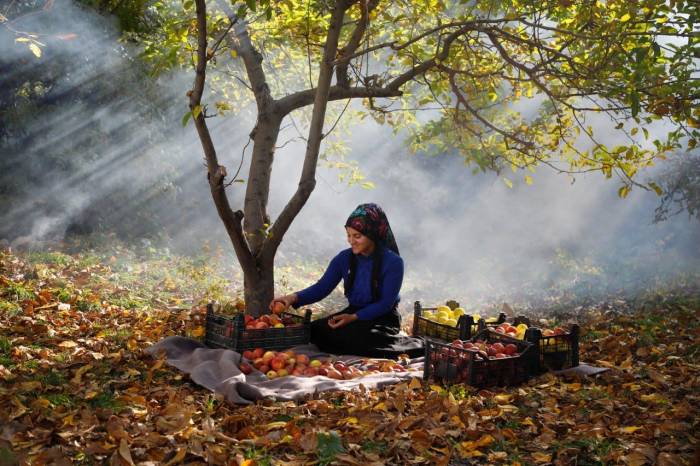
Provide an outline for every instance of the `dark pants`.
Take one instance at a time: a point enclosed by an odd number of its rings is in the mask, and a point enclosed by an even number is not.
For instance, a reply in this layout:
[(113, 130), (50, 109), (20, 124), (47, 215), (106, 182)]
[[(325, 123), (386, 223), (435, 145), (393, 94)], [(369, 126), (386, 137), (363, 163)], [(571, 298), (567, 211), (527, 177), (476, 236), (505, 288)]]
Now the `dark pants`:
[(318, 346), (321, 351), (333, 354), (343, 354), (394, 359), (401, 354), (407, 354), (412, 358), (422, 356), (424, 352), (423, 340), (419, 338), (400, 336), (401, 318), (396, 307), (389, 312), (373, 320), (357, 320), (343, 327), (336, 329), (331, 328), (328, 324), (328, 320), (336, 315), (346, 313), (356, 313), (356, 309), (349, 307), (341, 311), (321, 319), (316, 320), (311, 323), (311, 342)]

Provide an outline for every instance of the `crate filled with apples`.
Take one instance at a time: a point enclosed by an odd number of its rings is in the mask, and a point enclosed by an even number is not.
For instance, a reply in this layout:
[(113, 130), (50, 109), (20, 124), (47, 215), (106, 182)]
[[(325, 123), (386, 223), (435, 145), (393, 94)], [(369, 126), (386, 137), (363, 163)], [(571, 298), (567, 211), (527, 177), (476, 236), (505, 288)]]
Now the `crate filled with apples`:
[(451, 343), (444, 343), (428, 339), (426, 345), (424, 364), (424, 379), (448, 385), (462, 383), (477, 387), (516, 385), (528, 380), (537, 365), (537, 353), (531, 343), (512, 337), (489, 328), (481, 331), (468, 341), (456, 340)]
[(497, 317), (483, 319), (477, 314), (469, 314), (455, 301), (449, 301), (444, 305), (433, 307), (423, 307), (419, 301), (415, 301), (414, 307), (413, 336), (436, 338), (445, 341), (451, 341), (456, 339), (467, 340), (480, 329), (480, 325), (487, 326), (495, 325), (505, 321), (506, 316), (502, 313)]
[(578, 324), (571, 324), (568, 328), (560, 326), (552, 328), (541, 329), (536, 327), (532, 327), (527, 330), (526, 339), (538, 348), (539, 358), (539, 363), (538, 372), (544, 372), (550, 370), (560, 370), (578, 366), (579, 364), (579, 344), (580, 328)]
[(323, 376), (338, 380), (346, 380), (382, 372), (406, 372), (406, 368), (396, 361), (376, 360), (366, 359), (361, 361), (356, 365), (349, 365), (341, 361), (335, 361), (331, 359), (310, 359), (306, 354), (298, 354), (291, 350), (281, 352), (257, 348), (252, 350), (247, 350), (243, 352), (239, 368), (246, 375), (251, 373), (255, 370), (262, 372), (270, 379), (288, 376), (308, 377)]
[(210, 347), (227, 348), (240, 352), (260, 347), (272, 350), (281, 350), (308, 343), (310, 338), (311, 310), (306, 310), (305, 315), (301, 316), (276, 309), (272, 314), (266, 314), (256, 317), (240, 312), (229, 315), (221, 313), (219, 305), (210, 302), (207, 307), (205, 330), (205, 344)]

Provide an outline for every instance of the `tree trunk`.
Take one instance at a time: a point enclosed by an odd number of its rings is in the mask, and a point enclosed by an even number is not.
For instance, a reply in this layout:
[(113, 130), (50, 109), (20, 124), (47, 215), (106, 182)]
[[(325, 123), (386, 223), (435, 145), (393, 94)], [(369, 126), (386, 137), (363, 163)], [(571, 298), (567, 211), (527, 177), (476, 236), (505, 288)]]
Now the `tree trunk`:
[(274, 294), (274, 255), (264, 254), (263, 249), (267, 237), (270, 220), (266, 208), (268, 203), (271, 172), (274, 156), (274, 152), (280, 128), (281, 118), (274, 112), (259, 115), (258, 121), (253, 133), (253, 153), (248, 177), (244, 209), (245, 214), (243, 229), (251, 253), (254, 259), (254, 266), (244, 268), (244, 295), (247, 306), (247, 312), (256, 317), (266, 312)]
[(274, 262), (267, 259), (256, 260), (256, 265), (255, 270), (248, 272), (244, 272), (244, 293), (246, 305), (246, 313), (256, 317), (269, 312), (269, 304), (273, 298), (274, 290)]

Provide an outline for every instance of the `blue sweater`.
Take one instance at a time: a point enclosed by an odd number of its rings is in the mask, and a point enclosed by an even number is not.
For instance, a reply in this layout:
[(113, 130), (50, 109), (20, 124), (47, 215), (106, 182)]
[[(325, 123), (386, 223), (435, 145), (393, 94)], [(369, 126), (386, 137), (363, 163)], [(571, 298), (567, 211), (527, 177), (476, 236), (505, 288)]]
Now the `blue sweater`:
[[(348, 297), (349, 305), (361, 309), (355, 313), (360, 320), (372, 320), (390, 311), (399, 300), (399, 293), (402, 283), (404, 267), (402, 258), (389, 249), (385, 249), (382, 259), (382, 264), (379, 279), (379, 300), (373, 303), (371, 282), (373, 258), (361, 255), (356, 255), (357, 261), (354, 284)], [(352, 253), (350, 248), (342, 251), (332, 259), (326, 271), (317, 283), (297, 293), (298, 299), (294, 306), (294, 308), (320, 301), (331, 293), (342, 279), (346, 282), (349, 274), (350, 258)]]

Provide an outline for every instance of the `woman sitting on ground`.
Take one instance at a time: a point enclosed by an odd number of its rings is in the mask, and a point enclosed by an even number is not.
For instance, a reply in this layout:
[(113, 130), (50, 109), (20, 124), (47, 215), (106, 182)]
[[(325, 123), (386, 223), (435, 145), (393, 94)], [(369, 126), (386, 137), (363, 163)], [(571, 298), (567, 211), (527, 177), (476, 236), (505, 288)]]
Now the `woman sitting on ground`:
[(278, 301), (286, 308), (292, 306), (296, 308), (322, 300), (331, 293), (342, 279), (344, 284), (344, 290), (349, 306), (333, 315), (312, 322), (311, 333), (311, 342), (317, 345), (322, 351), (334, 354), (349, 354), (361, 356), (394, 358), (401, 354), (417, 357), (423, 355), (423, 340), (399, 335), (402, 320), (398, 312), (399, 294), (403, 279), (404, 265), (384, 211), (377, 204), (360, 204), (345, 222), (348, 243), (351, 247), (342, 251), (332, 259), (325, 273), (317, 283), (299, 292), (274, 298), (270, 305), (271, 310)]

